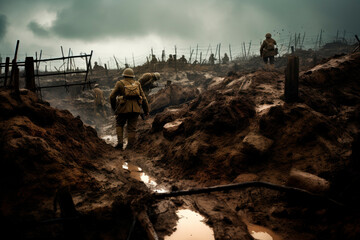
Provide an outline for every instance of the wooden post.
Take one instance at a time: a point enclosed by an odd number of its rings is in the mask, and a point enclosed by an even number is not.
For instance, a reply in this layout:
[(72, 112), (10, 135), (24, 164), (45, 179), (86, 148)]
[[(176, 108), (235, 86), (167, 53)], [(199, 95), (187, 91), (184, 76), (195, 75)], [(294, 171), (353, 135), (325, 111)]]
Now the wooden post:
[(135, 68), (135, 64), (134, 55), (132, 52), (133, 64), (133, 68)]
[[(2, 65), (2, 58), (0, 53), (0, 65)], [(2, 67), (0, 67), (0, 76), (2, 73)]]
[(231, 49), (231, 45), (229, 43), (229, 49), (230, 59), (232, 62), (232, 54)]
[(197, 61), (198, 53), (198, 44), (197, 44), (195, 58), (195, 63)]
[(288, 58), (288, 62), (287, 67), (285, 73), (285, 94), (284, 92), (286, 102), (292, 102), (297, 101), (298, 97), (298, 93), (299, 65), (299, 58), (296, 56), (291, 56)]
[(295, 51), (294, 46), (291, 46), (291, 54), (294, 54)]
[(253, 43), (250, 41), (248, 49), (248, 54), (246, 55), (250, 56), (251, 44)]
[(10, 59), (10, 57), (6, 57), (5, 70), (5, 74), (4, 85), (6, 88), (7, 84), (7, 79), (9, 71)]
[(200, 52), (200, 60), (199, 62), (201, 65), (202, 61), (202, 52)]
[(221, 63), (221, 54), (220, 56), (221, 43), (219, 43), (219, 48), (218, 52), (219, 56), (218, 54), (219, 58), (219, 66)]
[(17, 62), (13, 62), (12, 71), (14, 71), (13, 78), (14, 90), (17, 95), (19, 95), (19, 69), (16, 63)]
[(10, 86), (13, 86), (14, 74), (15, 73), (14, 70), (16, 70), (17, 66), (16, 61), (17, 63), (17, 56), (19, 44), (19, 40), (17, 40), (17, 41), (14, 57), (12, 61), (12, 67), (10, 81)]
[(106, 63), (104, 64), (106, 76), (108, 76), (108, 68)]
[(25, 62), (25, 71), (26, 75), (25, 80), (25, 88), (30, 90), (34, 92), (35, 92), (36, 88), (35, 84), (34, 67), (34, 61), (33, 57), (26, 57)]

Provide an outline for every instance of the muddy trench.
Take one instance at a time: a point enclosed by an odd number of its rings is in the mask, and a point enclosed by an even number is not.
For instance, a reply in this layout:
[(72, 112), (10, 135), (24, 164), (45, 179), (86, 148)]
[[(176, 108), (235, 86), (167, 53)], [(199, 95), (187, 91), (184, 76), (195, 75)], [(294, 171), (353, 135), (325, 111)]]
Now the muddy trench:
[[(3, 113), (1, 117), (1, 154), (3, 158), (1, 212), (6, 233), (17, 239), (160, 239), (170, 240), (191, 239), (256, 239), (260, 240), (311, 239), (358, 239), (360, 235), (360, 211), (357, 205), (360, 193), (357, 189), (359, 168), (360, 98), (359, 71), (360, 53), (337, 55), (316, 64), (307, 59), (311, 53), (305, 52), (301, 63), (299, 100), (288, 104), (284, 99), (285, 67), (284, 59), (279, 60), (273, 70), (259, 67), (253, 59), (241, 66), (244, 70), (239, 70), (239, 65), (224, 66), (220, 69), (195, 69), (177, 72), (163, 71), (161, 80), (148, 97), (152, 111), (149, 117), (143, 120), (139, 118), (135, 149), (128, 151), (126, 133), (122, 150), (116, 149), (115, 118), (107, 101), (101, 113), (96, 111), (91, 90), (71, 89), (69, 93), (61, 89), (42, 92), (42, 99), (23, 88), (18, 98), (6, 90), (1, 89), (0, 104)], [(115, 83), (119, 78), (119, 71), (105, 76), (98, 72), (91, 77), (98, 80), (107, 100)]]

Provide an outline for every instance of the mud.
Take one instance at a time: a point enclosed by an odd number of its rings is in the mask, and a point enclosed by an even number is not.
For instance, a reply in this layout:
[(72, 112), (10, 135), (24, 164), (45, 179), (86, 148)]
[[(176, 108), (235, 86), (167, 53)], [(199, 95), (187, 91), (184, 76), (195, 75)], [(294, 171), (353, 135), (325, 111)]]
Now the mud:
[[(359, 183), (360, 84), (359, 77), (360, 53), (332, 56), (340, 50), (333, 50), (332, 46), (327, 46), (321, 52), (309, 51), (296, 51), (301, 60), (299, 102), (289, 104), (283, 101), (285, 56), (277, 59), (276, 69), (268, 70), (258, 65), (259, 59), (251, 59), (226, 66), (187, 66), (175, 73), (167, 65), (141, 66), (135, 69), (137, 76), (146, 71), (159, 70), (162, 76), (158, 89), (151, 92), (150, 103), (162, 102), (149, 118), (139, 121), (137, 147), (135, 151), (119, 151), (112, 148), (116, 144), (114, 116), (107, 102), (105, 115), (97, 115), (93, 106), (93, 98), (90, 90), (79, 90), (43, 92), (43, 100), (27, 90), (22, 90), (20, 96), (13, 95), (10, 90), (0, 89), (1, 120), (0, 125), (2, 166), (1, 175), (1, 218), (6, 221), (4, 233), (11, 233), (14, 239), (67, 239), (76, 237), (81, 239), (127, 239), (137, 210), (145, 209), (160, 239), (171, 239), (181, 227), (181, 211), (192, 212), (191, 219), (202, 216), (200, 222), (208, 231), (210, 239), (359, 239), (360, 233), (358, 202), (360, 198)], [(325, 197), (341, 202), (343, 207), (323, 200), (262, 188), (252, 188), (155, 200), (152, 193), (251, 181), (264, 181), (282, 185), (287, 185), (291, 169), (297, 169), (317, 179), (324, 179), (331, 187), (324, 190)], [(54, 210), (53, 205), (58, 189), (68, 188), (77, 213), (64, 221), (61, 209)], [(92, 78), (97, 79), (107, 99), (119, 75), (119, 71), (93, 72)], [(147, 239), (146, 232), (138, 221), (130, 239)], [(176, 101), (168, 100), (176, 91)], [(172, 85), (165, 86), (169, 79)]]

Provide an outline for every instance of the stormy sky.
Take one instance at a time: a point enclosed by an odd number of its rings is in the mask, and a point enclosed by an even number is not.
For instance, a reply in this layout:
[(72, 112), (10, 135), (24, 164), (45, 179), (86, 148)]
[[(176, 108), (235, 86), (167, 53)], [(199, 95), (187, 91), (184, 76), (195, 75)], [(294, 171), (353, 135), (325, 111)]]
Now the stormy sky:
[(19, 57), (32, 56), (41, 49), (44, 57), (57, 57), (61, 55), (60, 46), (64, 47), (65, 54), (70, 47), (75, 55), (94, 50), (94, 59), (105, 62), (109, 61), (115, 55), (122, 63), (126, 60), (132, 63), (132, 54), (135, 61), (139, 63), (144, 61), (152, 47), (155, 53), (159, 56), (164, 48), (167, 55), (173, 53), (176, 44), (179, 56), (184, 53), (187, 57), (190, 53), (190, 47), (194, 49), (198, 43), (199, 51), (206, 51), (211, 45), (211, 51), (215, 51), (216, 44), (221, 43), (223, 52), (227, 52), (230, 43), (235, 56), (241, 53), (243, 41), (248, 45), (252, 40), (252, 51), (258, 53), (258, 46), (265, 33), (270, 32), (279, 43), (286, 45), (289, 41), (290, 35), (297, 33), (306, 34), (306, 42), (310, 45), (314, 42), (321, 29), (325, 31), (322, 38), (330, 40), (335, 39), (338, 30), (341, 37), (353, 38), (354, 34), (360, 34), (359, 18), (360, 0), (354, 0), (173, 0), (133, 0), (129, 1), (121, 0), (0, 0), (0, 53), (2, 57), (13, 56), (16, 40), (20, 40)]

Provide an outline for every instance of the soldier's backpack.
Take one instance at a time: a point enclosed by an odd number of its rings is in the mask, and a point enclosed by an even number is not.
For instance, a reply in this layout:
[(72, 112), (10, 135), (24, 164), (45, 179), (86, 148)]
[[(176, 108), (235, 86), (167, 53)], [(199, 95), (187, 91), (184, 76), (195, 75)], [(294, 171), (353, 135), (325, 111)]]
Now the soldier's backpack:
[(140, 89), (139, 84), (141, 84), (137, 82), (131, 83), (124, 80), (121, 80), (122, 84), (123, 83), (125, 91), (124, 98), (125, 99), (135, 99), (137, 100), (141, 98)]
[(266, 50), (271, 51), (273, 51), (275, 49), (275, 45), (273, 41), (266, 41), (267, 45), (266, 48)]

